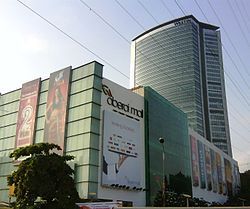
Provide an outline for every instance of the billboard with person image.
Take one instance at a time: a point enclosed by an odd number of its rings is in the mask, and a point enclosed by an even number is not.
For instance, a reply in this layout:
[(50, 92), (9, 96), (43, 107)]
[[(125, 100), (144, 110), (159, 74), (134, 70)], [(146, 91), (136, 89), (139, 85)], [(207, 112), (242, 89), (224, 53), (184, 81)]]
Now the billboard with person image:
[(141, 187), (141, 162), (139, 158), (140, 153), (138, 147), (141, 142), (140, 125), (138, 121), (129, 118), (123, 117), (117, 113), (106, 110), (104, 110), (103, 115), (104, 120), (103, 135), (103, 148), (102, 171), (102, 185), (108, 185), (117, 184), (126, 187)]
[(65, 125), (66, 119), (67, 105), (68, 99), (69, 83), (71, 66), (62, 70), (55, 72), (50, 75), (49, 84), (48, 94), (47, 98), (46, 115), (45, 120), (44, 137), (44, 141), (46, 142), (53, 143), (59, 145), (62, 149), (61, 154), (63, 153), (64, 145)]

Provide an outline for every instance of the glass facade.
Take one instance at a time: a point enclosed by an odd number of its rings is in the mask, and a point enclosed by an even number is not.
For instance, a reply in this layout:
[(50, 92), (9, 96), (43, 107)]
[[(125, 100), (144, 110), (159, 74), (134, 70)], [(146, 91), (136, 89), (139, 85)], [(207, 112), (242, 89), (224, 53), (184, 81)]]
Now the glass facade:
[[(218, 27), (199, 22), (191, 15), (174, 20), (158, 26), (140, 35), (133, 40), (132, 45), (132, 54), (131, 73), (134, 86), (150, 86), (159, 93), (187, 114), (189, 126), (201, 135), (213, 142), (225, 152), (231, 155), (231, 146), (227, 119), (225, 113), (227, 114), (226, 106), (225, 91), (221, 92), (221, 97), (217, 95), (214, 97), (212, 88), (216, 88), (215, 82), (219, 83), (222, 89), (224, 89), (224, 82), (219, 32), (217, 32)], [(223, 116), (224, 116), (225, 130), (221, 128), (218, 132), (210, 122), (211, 118), (221, 116), (220, 112), (216, 113), (210, 111), (212, 105), (221, 105), (220, 110), (224, 111)], [(206, 30), (216, 34), (214, 37), (204, 32)], [(215, 51), (213, 53), (209, 52), (210, 48)], [(205, 33), (205, 38), (203, 39), (202, 33)]]
[[(192, 195), (192, 189), (191, 160), (188, 127), (188, 115), (174, 105), (150, 87), (140, 87), (133, 90), (140, 95), (138, 95), (112, 82), (102, 78), (102, 65), (97, 62), (93, 62), (71, 70), (69, 81), (69, 90), (67, 98), (67, 110), (64, 143), (65, 154), (75, 156), (74, 160), (68, 163), (75, 171), (74, 178), (78, 192), (81, 198), (97, 199), (119, 201), (125, 200), (136, 206), (153, 205), (155, 199), (164, 186), (168, 192), (173, 192)], [(0, 96), (0, 201), (9, 202), (7, 181), (7, 177), (15, 168), (9, 154), (15, 149), (16, 131), (21, 93), (21, 88)], [(113, 160), (103, 141), (105, 137), (107, 144), (111, 137), (119, 132), (119, 140), (115, 139), (114, 145), (119, 147), (118, 140), (123, 145), (120, 151), (124, 152), (123, 144), (127, 141), (121, 140), (123, 135), (129, 141), (125, 147), (129, 149), (127, 153), (131, 153), (131, 149), (135, 151), (132, 156), (128, 155), (124, 165), (115, 173), (109, 175), (109, 181), (104, 181), (105, 176), (103, 159), (105, 146), (111, 162), (109, 166), (113, 168), (118, 159), (117, 148), (113, 154)], [(50, 79), (41, 80), (38, 100), (33, 143), (44, 142), (44, 131)], [(171, 84), (175, 90), (172, 98), (183, 102), (183, 105), (193, 105), (202, 113), (202, 107), (198, 100), (202, 95), (201, 88), (197, 83), (200, 78), (199, 69), (194, 67), (195, 71), (190, 71), (189, 75), (184, 75), (183, 79), (177, 79), (180, 84), (186, 85), (185, 88), (194, 90), (185, 99), (190, 102), (185, 102), (174, 95), (178, 93), (177, 85)], [(217, 115), (210, 114), (212, 125), (220, 124), (223, 129), (223, 123)], [(216, 85), (208, 85), (207, 89), (212, 99), (221, 99), (213, 96), (214, 90), (218, 90)], [(198, 59), (194, 59), (195, 53), (187, 52), (194, 58), (192, 62), (186, 59), (185, 63), (194, 66), (200, 64)], [(195, 42), (195, 25), (191, 24), (191, 36)], [(220, 106), (211, 106), (210, 112), (215, 111), (220, 111)], [(203, 117), (194, 114), (195, 122)], [(160, 136), (166, 140), (162, 145), (159, 141)], [(109, 122), (104, 124), (104, 114)], [(114, 185), (113, 177), (118, 177)], [(200, 43), (196, 41), (198, 45), (192, 48), (198, 47)], [(178, 71), (172, 73), (177, 76)], [(135, 183), (139, 185), (134, 188)], [(109, 110), (113, 114), (107, 113)], [(120, 123), (115, 123), (116, 119)], [(106, 137), (104, 131), (108, 133)], [(113, 152), (115, 147), (111, 147)]]
[(211, 142), (212, 142), (219, 148), (226, 153), (231, 154), (231, 150), (228, 121), (227, 114), (226, 100), (225, 95), (224, 74), (222, 60), (221, 46), (220, 39), (220, 34), (218, 31), (208, 30), (204, 30), (203, 36), (204, 40), (204, 46), (206, 77), (206, 88), (205, 86), (206, 91), (208, 106), (209, 123), (207, 123), (209, 126), (208, 130), (210, 130), (209, 137)]
[[(186, 114), (173, 105), (155, 91), (149, 87), (143, 88), (145, 100), (145, 108), (146, 112), (145, 121), (146, 151), (145, 155), (146, 159), (146, 188), (148, 189), (147, 194), (147, 205), (152, 205), (156, 196), (159, 191), (162, 191), (163, 166), (164, 168), (165, 180), (165, 184), (167, 191), (170, 191), (192, 195), (190, 160), (190, 151), (188, 137), (188, 127)], [(164, 166), (162, 165), (163, 160), (162, 156), (163, 150), (162, 144), (158, 141), (160, 137), (164, 138), (165, 162)]]
[[(93, 62), (71, 70), (70, 91), (68, 97), (68, 105), (66, 125), (66, 129), (65, 144), (66, 154), (75, 156), (74, 162), (70, 163), (75, 170), (75, 181), (77, 189), (81, 198), (88, 198), (90, 194), (97, 193), (98, 178), (99, 156), (100, 115), (101, 101), (102, 77), (102, 65), (96, 62)], [(8, 202), (8, 193), (9, 189), (7, 185), (7, 176), (15, 169), (12, 163), (12, 159), (9, 158), (9, 154), (15, 149), (15, 144), (16, 126), (19, 104), (21, 90), (20, 89), (1, 95), (0, 100), (0, 200)], [(36, 120), (34, 143), (44, 142), (44, 129), (47, 97), (49, 84), (49, 78), (41, 82)]]

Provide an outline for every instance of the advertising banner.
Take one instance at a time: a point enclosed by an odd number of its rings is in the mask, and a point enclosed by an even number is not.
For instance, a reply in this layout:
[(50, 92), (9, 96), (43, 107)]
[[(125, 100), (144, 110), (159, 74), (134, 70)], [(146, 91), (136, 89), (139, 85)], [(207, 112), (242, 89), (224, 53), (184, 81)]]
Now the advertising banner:
[(190, 135), (191, 152), (192, 168), (193, 185), (194, 186), (196, 187), (199, 186), (199, 174), (198, 161), (198, 157), (197, 142), (194, 136)]
[(202, 189), (206, 188), (206, 184), (205, 169), (205, 163), (204, 156), (205, 158), (204, 150), (204, 146), (198, 139), (197, 143), (198, 141), (198, 148), (199, 158), (199, 162), (200, 178), (200, 188), (204, 188)]
[(116, 184), (122, 187), (127, 187), (132, 188), (141, 186), (141, 163), (140, 159), (139, 146), (141, 146), (141, 141), (140, 124), (138, 121), (125, 117), (124, 117), (117, 113), (106, 110), (104, 110), (103, 141), (103, 151), (102, 174), (102, 185), (109, 185)]
[(18, 117), (17, 121), (16, 134), (16, 148), (27, 146), (33, 144), (34, 132), (35, 126), (35, 122), (37, 109), (37, 105), (38, 97), (40, 86), (40, 78), (26, 83), (22, 85), (20, 102), (19, 105)]
[(225, 177), (227, 189), (227, 193), (229, 196), (232, 195), (232, 166), (230, 161), (224, 158), (225, 173)]
[(213, 191), (216, 192), (218, 191), (218, 180), (217, 169), (216, 160), (215, 151), (211, 149), (210, 150), (211, 161), (212, 175), (212, 179)]
[(90, 202), (86, 203), (76, 203), (76, 205), (78, 205), (80, 209), (114, 209), (120, 206), (118, 202)]
[(210, 191), (212, 190), (212, 177), (211, 164), (210, 149), (209, 147), (205, 146), (205, 154), (206, 170), (206, 178), (207, 186), (207, 190)]
[(219, 191), (218, 191), (220, 194), (223, 193), (223, 182), (222, 169), (222, 165), (221, 158), (220, 154), (216, 152), (216, 161), (217, 169), (218, 181)]
[(61, 153), (63, 153), (64, 145), (65, 126), (66, 118), (67, 107), (68, 97), (69, 86), (70, 74), (71, 67), (69, 67), (62, 70), (50, 74), (48, 94), (47, 98), (46, 115), (45, 122), (44, 137), (44, 141), (46, 142), (53, 143), (59, 145), (62, 149)]
[(235, 163), (233, 166), (234, 181), (234, 192), (233, 190), (234, 194), (235, 194), (239, 193), (240, 187), (240, 178), (239, 169), (237, 165)]

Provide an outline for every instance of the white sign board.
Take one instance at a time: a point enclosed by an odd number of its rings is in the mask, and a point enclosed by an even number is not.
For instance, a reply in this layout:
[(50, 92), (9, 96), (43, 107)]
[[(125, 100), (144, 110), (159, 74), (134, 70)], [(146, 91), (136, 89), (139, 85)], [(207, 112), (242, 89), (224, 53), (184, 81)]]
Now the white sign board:
[(106, 110), (104, 112), (103, 146), (103, 161), (102, 184), (107, 185), (117, 184), (124, 187), (141, 187), (141, 164), (140, 164), (138, 147), (141, 140), (141, 136), (140, 123), (136, 120), (121, 116), (117, 113)]

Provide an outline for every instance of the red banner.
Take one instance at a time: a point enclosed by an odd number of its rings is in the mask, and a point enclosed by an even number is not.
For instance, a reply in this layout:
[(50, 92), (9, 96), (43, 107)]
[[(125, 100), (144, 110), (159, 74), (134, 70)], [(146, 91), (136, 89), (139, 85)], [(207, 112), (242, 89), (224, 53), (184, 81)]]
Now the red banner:
[(65, 126), (67, 109), (68, 94), (69, 88), (70, 73), (71, 67), (69, 67), (62, 70), (55, 72), (50, 75), (48, 94), (47, 100), (46, 115), (45, 122), (44, 137), (44, 141), (46, 142), (53, 143), (59, 145), (62, 149), (61, 155), (63, 153), (64, 145)]
[(16, 147), (22, 147), (27, 146), (33, 144), (34, 132), (35, 127), (35, 123), (37, 108), (37, 104), (40, 85), (40, 78), (26, 83), (22, 85), (20, 102), (19, 105), (18, 117), (17, 121), (16, 136)]

